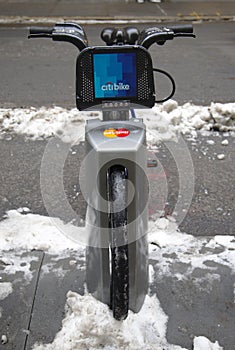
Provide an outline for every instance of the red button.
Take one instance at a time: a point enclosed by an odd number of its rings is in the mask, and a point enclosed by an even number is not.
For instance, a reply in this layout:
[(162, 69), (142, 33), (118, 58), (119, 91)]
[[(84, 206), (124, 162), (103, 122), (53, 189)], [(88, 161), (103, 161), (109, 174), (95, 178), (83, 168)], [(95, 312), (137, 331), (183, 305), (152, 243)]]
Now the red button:
[(126, 137), (130, 134), (130, 130), (123, 128), (118, 128), (120, 129), (116, 129), (116, 133), (117, 137)]

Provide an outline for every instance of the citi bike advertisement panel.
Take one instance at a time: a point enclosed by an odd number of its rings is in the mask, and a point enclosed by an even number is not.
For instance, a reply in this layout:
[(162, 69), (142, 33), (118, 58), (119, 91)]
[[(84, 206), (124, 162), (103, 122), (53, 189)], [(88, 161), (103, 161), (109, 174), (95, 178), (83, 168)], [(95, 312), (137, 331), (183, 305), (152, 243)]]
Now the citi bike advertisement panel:
[(95, 98), (119, 98), (136, 97), (136, 53), (132, 52), (128, 53), (98, 53), (93, 55), (94, 80), (95, 88)]

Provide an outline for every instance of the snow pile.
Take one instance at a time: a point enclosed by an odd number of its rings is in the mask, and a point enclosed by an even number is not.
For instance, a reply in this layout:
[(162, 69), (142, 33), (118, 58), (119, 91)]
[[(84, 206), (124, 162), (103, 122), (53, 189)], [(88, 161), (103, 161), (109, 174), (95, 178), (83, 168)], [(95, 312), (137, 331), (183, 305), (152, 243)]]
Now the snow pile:
[(8, 274), (13, 275), (19, 272), (23, 275), (25, 283), (26, 282), (27, 283), (31, 281), (33, 277), (33, 272), (31, 268), (32, 261), (33, 262), (38, 261), (38, 257), (31, 254), (29, 255), (31, 256), (23, 255), (21, 250), (12, 252), (11, 250), (8, 251), (0, 252), (0, 260), (4, 274)]
[[(197, 130), (206, 130), (235, 131), (235, 103), (228, 103), (224, 104), (218, 103), (213, 103), (209, 106), (197, 106), (189, 103), (179, 106), (176, 101), (170, 100), (161, 105), (157, 105), (151, 109), (142, 109), (136, 111), (137, 116), (143, 118), (147, 126), (148, 132), (147, 136), (150, 143), (153, 142), (170, 140), (176, 138), (178, 133), (190, 133), (194, 137)], [(71, 143), (77, 143), (84, 139), (84, 124), (87, 119), (97, 117), (101, 117), (101, 114), (97, 112), (80, 112), (75, 109), (68, 110), (64, 108), (58, 107), (49, 108), (43, 107), (37, 109), (32, 107), (30, 108), (0, 109), (0, 135), (11, 132), (25, 135), (33, 140), (51, 137), (55, 135), (60, 137), (64, 142)]]
[(21, 213), (22, 209), (17, 210), (11, 210), (7, 212), (6, 219), (0, 222), (0, 248), (5, 251), (13, 249), (20, 250), (18, 249), (30, 250), (34, 249), (47, 251), (51, 253), (57, 253), (67, 249), (74, 249), (74, 250), (84, 249), (61, 233), (68, 231), (69, 228), (79, 234), (80, 231), (82, 236), (84, 233), (84, 227), (76, 227), (70, 224), (65, 224), (59, 219), (47, 217), (29, 213), (26, 215)]
[(12, 293), (13, 289), (12, 287), (12, 283), (10, 282), (0, 282), (0, 300), (1, 300), (5, 299), (8, 295)]
[[(198, 280), (205, 278), (207, 279), (207, 289), (214, 279), (220, 279), (216, 269), (216, 264), (220, 264), (229, 267), (234, 273), (235, 269), (235, 236), (225, 235), (219, 235), (212, 237), (195, 237), (185, 233), (181, 233), (178, 229), (174, 218), (169, 217), (167, 218), (160, 218), (155, 221), (150, 221), (149, 229), (150, 255), (152, 259), (157, 261), (158, 276), (159, 278), (173, 275), (179, 280), (183, 280), (191, 276), (195, 269), (199, 269), (203, 270), (206, 277), (198, 277)], [(179, 271), (175, 272), (174, 265), (178, 263), (182, 264), (184, 267), (181, 273)], [(194, 278), (195, 283), (197, 283), (197, 278)]]
[(67, 299), (67, 314), (63, 321), (63, 328), (56, 336), (52, 344), (35, 346), (33, 350), (62, 350), (66, 349), (71, 350), (80, 349), (98, 350), (102, 349), (111, 350), (138, 350), (142, 348), (149, 350), (160, 349), (164, 348), (171, 349), (181, 349), (181, 347), (175, 346), (168, 346), (166, 339), (166, 328), (167, 318), (160, 306), (159, 302), (155, 296), (151, 297), (147, 296), (145, 304), (138, 315), (130, 312), (129, 317), (123, 322), (119, 322), (113, 319), (112, 313), (106, 305), (96, 300), (91, 295), (80, 296), (78, 293), (68, 292)]
[(59, 136), (64, 142), (71, 143), (77, 142), (80, 138), (84, 139), (84, 123), (88, 116), (92, 116), (92, 113), (80, 112), (76, 109), (67, 110), (67, 109), (59, 107), (48, 108), (42, 107), (38, 109), (32, 107), (30, 108), (0, 109), (0, 134), (11, 132), (19, 134), (25, 135), (33, 140), (47, 138), (53, 136)]
[(201, 336), (199, 337), (195, 337), (194, 340), (194, 344), (193, 342), (194, 347), (193, 350), (221, 350), (223, 349), (219, 344), (217, 341), (215, 343), (211, 343), (206, 337)]
[(157, 219), (158, 220), (150, 220), (149, 223), (149, 242), (157, 245), (160, 247), (165, 247), (169, 245), (179, 246), (184, 245), (191, 245), (191, 243), (195, 240), (194, 236), (188, 234), (184, 234), (179, 231), (178, 232), (178, 227), (176, 222), (174, 218), (169, 216), (169, 217), (165, 218), (165, 217)]
[[(141, 349), (150, 350), (187, 350), (179, 346), (168, 343), (166, 339), (166, 327), (168, 318), (163, 311), (156, 296), (151, 297), (147, 296), (141, 311), (137, 314), (130, 312), (128, 318), (122, 322), (117, 321), (113, 318), (112, 313), (106, 305), (96, 300), (90, 295), (81, 296), (78, 294), (70, 291), (67, 295), (67, 302), (66, 304), (67, 312), (62, 324), (62, 328), (57, 334), (53, 342), (47, 345), (39, 344), (35, 344), (33, 350), (93, 350), (137, 350)], [(194, 340), (194, 350), (222, 350), (218, 343), (213, 343), (204, 337), (196, 337)]]
[(190, 103), (187, 103), (180, 107), (177, 102), (172, 100), (170, 100), (159, 106), (157, 105), (149, 112), (143, 111), (145, 112), (138, 111), (138, 115), (142, 117), (147, 127), (147, 138), (150, 143), (160, 140), (161, 141), (176, 140), (178, 133), (189, 134), (194, 137), (196, 136), (198, 130), (203, 131), (217, 130), (218, 131), (235, 131), (235, 103), (229, 103), (225, 104), (215, 103), (212, 102), (210, 106), (197, 106)]

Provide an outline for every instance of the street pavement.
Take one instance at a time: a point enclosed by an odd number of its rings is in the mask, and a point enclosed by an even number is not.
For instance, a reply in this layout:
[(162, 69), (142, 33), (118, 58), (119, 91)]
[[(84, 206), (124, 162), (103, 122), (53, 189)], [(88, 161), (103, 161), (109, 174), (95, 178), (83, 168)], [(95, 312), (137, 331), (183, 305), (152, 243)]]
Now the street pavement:
[[(8, 340), (6, 344), (0, 344), (0, 349), (13, 350), (30, 350), (35, 342), (51, 342), (61, 326), (61, 322), (64, 316), (64, 308), (67, 291), (73, 290), (83, 294), (85, 278), (84, 265), (84, 257), (78, 256), (72, 251), (69, 257), (61, 259), (41, 251), (28, 251), (21, 254), (22, 264), (26, 261), (31, 260), (32, 279), (27, 282), (21, 273), (10, 274), (4, 273), (6, 267), (0, 257), (1, 282), (13, 282), (13, 293), (0, 302), (0, 309), (2, 316), (0, 320), (0, 338), (4, 333)], [(214, 268), (220, 279), (213, 281), (209, 290), (196, 287), (193, 281), (198, 277), (194, 275), (191, 280), (179, 281), (172, 277), (161, 278), (155, 277), (155, 283), (151, 285), (150, 292), (157, 293), (165, 312), (169, 315), (168, 336), (168, 341), (191, 349), (193, 336), (204, 334), (210, 336), (212, 341), (219, 340), (226, 350), (232, 350), (235, 342), (234, 335), (235, 314), (233, 289), (234, 285), (234, 277), (227, 268), (215, 264)], [(103, 20), (128, 19), (142, 19), (148, 21), (156, 20), (167, 21), (172, 19), (183, 20), (225, 20), (232, 19), (235, 15), (235, 1), (201, 1), (165, 1), (158, 4), (145, 3), (140, 5), (132, 1), (60, 1), (47, 1), (43, 2), (31, 1), (6, 2), (0, 0), (0, 24), (4, 25), (15, 24), (29, 24), (32, 17), (45, 24), (47, 18), (53, 22), (55, 18), (81, 18), (85, 20), (98, 19)], [(183, 266), (178, 264), (174, 266), (175, 274), (182, 272)], [(203, 279), (207, 278), (207, 270), (197, 271)], [(53, 266), (48, 273), (42, 273), (44, 266)], [(12, 257), (17, 256), (18, 252), (12, 252)], [(232, 158), (232, 143), (229, 151)], [(221, 177), (225, 168), (221, 166)], [(213, 172), (217, 170), (212, 168), (207, 171)], [(225, 189), (221, 188), (221, 197)], [(77, 261), (71, 265), (70, 261)], [(235, 169), (231, 169), (230, 174)], [(212, 190), (216, 192), (216, 187)], [(157, 275), (157, 266), (155, 270)]]
[(54, 22), (55, 18), (65, 19), (66, 20), (70, 19), (97, 20), (122, 20), (137, 21), (141, 20), (148, 21), (158, 21), (185, 20), (189, 21), (200, 20), (230, 20), (234, 18), (235, 8), (235, 1), (164, 1), (160, 3), (151, 3), (147, 1), (142, 4), (132, 1), (120, 0), (113, 1), (101, 0), (103, 1), (93, 0), (84, 1), (82, 0), (71, 0), (27, 1), (8, 1), (0, 0), (0, 24), (4, 25), (9, 24), (24, 24), (38, 22)]

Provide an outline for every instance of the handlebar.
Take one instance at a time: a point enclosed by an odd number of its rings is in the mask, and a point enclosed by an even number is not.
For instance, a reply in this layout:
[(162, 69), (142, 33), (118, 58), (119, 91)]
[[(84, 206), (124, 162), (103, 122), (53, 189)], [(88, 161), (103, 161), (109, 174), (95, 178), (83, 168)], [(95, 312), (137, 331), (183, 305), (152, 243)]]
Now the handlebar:
[[(102, 40), (109, 46), (116, 45), (122, 45), (124, 44), (133, 45), (137, 44), (146, 48), (147, 49), (155, 43), (162, 46), (167, 40), (171, 40), (177, 37), (196, 37), (193, 33), (193, 26), (188, 24), (183, 25), (165, 26), (147, 28), (140, 32), (137, 28), (128, 27), (123, 29), (117, 28), (106, 28), (102, 31), (101, 36)], [(86, 35), (82, 27), (75, 23), (68, 22), (64, 23), (59, 23), (52, 27), (31, 27), (28, 38), (51, 38), (55, 41), (66, 41), (73, 44), (81, 51), (88, 46), (88, 43)]]
[(152, 44), (156, 43), (159, 45), (164, 45), (167, 40), (171, 40), (175, 38), (176, 37), (196, 37), (193, 33), (193, 26), (191, 25), (175, 25), (177, 26), (173, 26), (165, 27), (164, 26), (158, 27), (153, 27), (145, 29), (140, 33), (138, 41), (138, 44), (148, 49)]
[(68, 23), (59, 23), (57, 24), (53, 27), (31, 27), (29, 33), (28, 38), (51, 38), (55, 41), (65, 41), (69, 42), (73, 44), (81, 51), (88, 46), (88, 41), (85, 33), (83, 29), (80, 25), (70, 22), (66, 22)]

